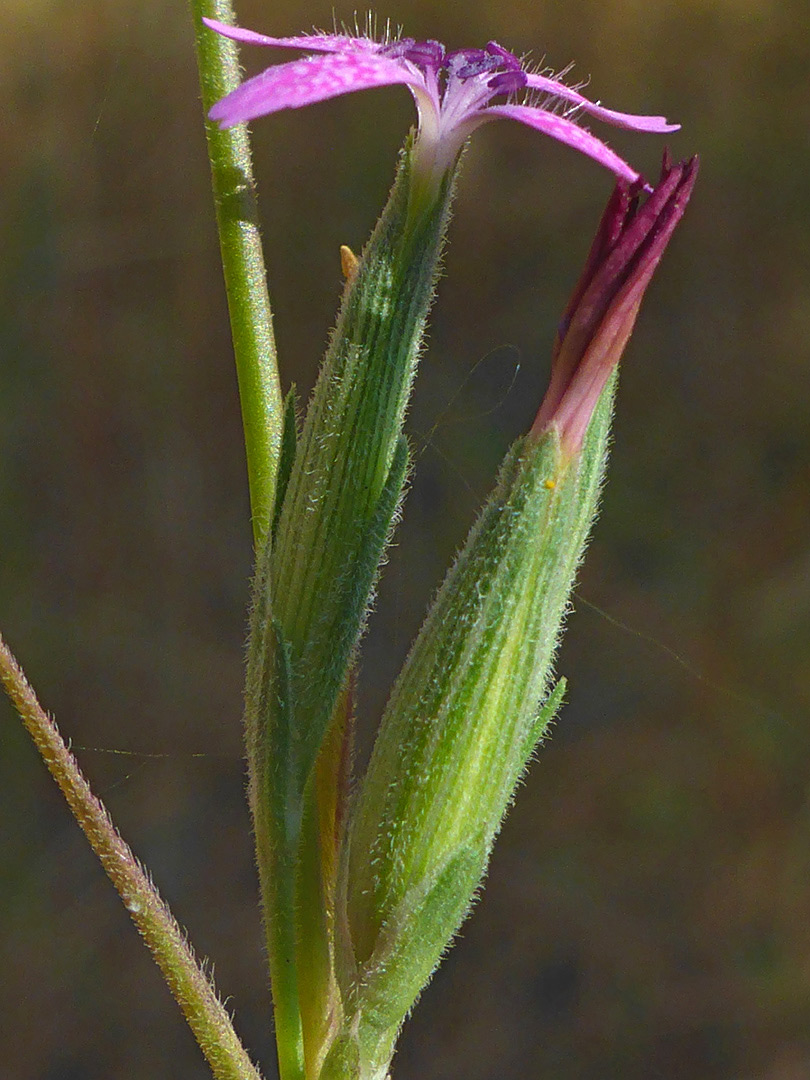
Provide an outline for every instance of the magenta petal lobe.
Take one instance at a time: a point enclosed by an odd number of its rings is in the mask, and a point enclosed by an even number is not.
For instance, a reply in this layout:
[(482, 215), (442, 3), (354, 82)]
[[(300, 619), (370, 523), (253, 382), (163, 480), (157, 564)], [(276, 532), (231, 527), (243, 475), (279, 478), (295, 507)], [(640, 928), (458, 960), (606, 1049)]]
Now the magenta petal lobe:
[(617, 176), (631, 183), (640, 180), (640, 174), (603, 142), (572, 121), (537, 107), (507, 104), (491, 106), (486, 113), (516, 120), (542, 132), (584, 154), (610, 170)]
[(287, 37), (272, 37), (204, 17), (201, 21), (211, 29), (223, 36), (242, 43), (263, 46), (298, 49), (305, 51), (334, 53), (349, 49), (356, 49), (360, 51), (375, 51), (380, 47), (369, 39), (353, 38), (343, 35), (316, 34)]
[(275, 66), (248, 80), (212, 108), (208, 115), (224, 128), (284, 109), (298, 108), (345, 94), (375, 87), (398, 84), (419, 84), (419, 76), (400, 62), (360, 50), (311, 57)]
[(570, 102), (596, 118), (619, 127), (653, 133), (667, 133), (681, 129), (679, 124), (670, 124), (665, 117), (637, 115), (611, 110), (591, 101), (577, 91), (552, 78), (536, 74), (526, 73), (526, 84), (528, 88), (542, 91), (559, 99)]

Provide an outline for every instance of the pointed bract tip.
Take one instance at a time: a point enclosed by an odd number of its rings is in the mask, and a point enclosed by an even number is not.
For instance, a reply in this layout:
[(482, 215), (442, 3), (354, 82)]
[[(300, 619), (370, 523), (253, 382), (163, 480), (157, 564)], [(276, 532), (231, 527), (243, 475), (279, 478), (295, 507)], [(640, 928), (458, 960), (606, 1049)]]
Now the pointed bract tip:
[(349, 285), (352, 282), (358, 273), (359, 265), (359, 259), (348, 245), (341, 245), (340, 250), (341, 267), (344, 278)]

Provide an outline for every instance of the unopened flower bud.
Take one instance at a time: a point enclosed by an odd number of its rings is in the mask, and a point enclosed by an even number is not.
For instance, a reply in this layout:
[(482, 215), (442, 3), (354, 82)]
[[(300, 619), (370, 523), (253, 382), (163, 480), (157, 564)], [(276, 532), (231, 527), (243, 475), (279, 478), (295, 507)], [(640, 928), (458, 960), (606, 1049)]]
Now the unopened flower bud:
[(485, 872), (491, 847), (519, 780), (562, 697), (562, 683), (549, 694), (554, 656), (577, 569), (595, 516), (607, 452), (615, 371), (649, 280), (683, 211), (694, 183), (697, 160), (674, 166), (666, 158), (661, 181), (639, 209), (640, 187), (620, 182), (605, 212), (584, 273), (566, 313), (555, 347), (551, 385), (532, 430), (510, 449), (495, 488), (442, 587), (391, 694), (368, 769), (357, 798), (344, 851), (338, 922), (341, 994), (348, 1007), (325, 1077), (343, 1076), (336, 1064), (350, 1053), (363, 1080), (383, 1080), (399, 1026), (466, 915)]
[(578, 453), (598, 400), (610, 377), (616, 369), (633, 328), (641, 300), (673, 232), (686, 207), (697, 176), (698, 158), (674, 165), (665, 154), (660, 181), (643, 204), (639, 207), (640, 185), (619, 180), (606, 209), (582, 275), (561, 322), (554, 347), (550, 385), (531, 431), (539, 435), (554, 426), (559, 434), (564, 453)]

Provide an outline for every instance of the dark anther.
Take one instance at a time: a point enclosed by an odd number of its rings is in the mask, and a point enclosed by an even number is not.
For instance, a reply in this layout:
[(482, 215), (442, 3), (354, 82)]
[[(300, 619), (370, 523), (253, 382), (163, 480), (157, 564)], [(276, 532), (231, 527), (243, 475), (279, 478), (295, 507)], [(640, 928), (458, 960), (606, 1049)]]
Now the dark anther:
[(490, 41), (486, 47), (486, 52), (491, 55), (499, 57), (503, 65), (507, 67), (511, 70), (521, 70), (521, 62), (515, 55), (504, 48), (494, 41)]
[(379, 51), (384, 55), (393, 59), (399, 58), (407, 54), (416, 44), (415, 39), (411, 38), (403, 38), (390, 42)]
[(408, 48), (403, 52), (406, 59), (420, 66), (440, 68), (444, 61), (445, 51), (440, 42), (430, 40), (423, 42), (410, 42)]
[(501, 72), (495, 75), (489, 80), (487, 85), (493, 92), (493, 94), (510, 94), (522, 89), (526, 86), (526, 76), (521, 70), (512, 70), (505, 72)]
[(453, 74), (461, 79), (468, 79), (489, 72), (494, 71), (503, 65), (500, 57), (489, 54), (483, 50), (470, 50), (460, 50), (452, 54), (448, 59), (450, 68)]

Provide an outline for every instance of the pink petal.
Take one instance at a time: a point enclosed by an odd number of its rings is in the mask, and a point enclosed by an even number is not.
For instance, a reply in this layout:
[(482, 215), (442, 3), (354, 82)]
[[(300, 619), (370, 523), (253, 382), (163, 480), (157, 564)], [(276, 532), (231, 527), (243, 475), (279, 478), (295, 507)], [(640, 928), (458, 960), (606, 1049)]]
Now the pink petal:
[(664, 133), (680, 130), (680, 124), (670, 124), (665, 117), (628, 114), (608, 109), (587, 99), (578, 92), (554, 79), (531, 73), (526, 73), (527, 86), (550, 94), (556, 97), (573, 103), (597, 118), (618, 127), (654, 133)]
[(419, 73), (402, 62), (366, 52), (357, 51), (310, 57), (274, 66), (247, 81), (216, 104), (209, 112), (209, 117), (224, 128), (284, 109), (297, 108), (355, 91), (386, 85), (409, 84), (421, 88)]
[(355, 38), (343, 35), (318, 34), (276, 38), (226, 24), (210, 18), (202, 18), (204, 24), (221, 35), (239, 42), (256, 45), (298, 49), (316, 52), (336, 52), (348, 49), (356, 49), (360, 51), (377, 51), (381, 46), (367, 38)]
[(482, 115), (486, 118), (496, 115), (517, 120), (546, 134), (592, 158), (618, 176), (633, 184), (640, 179), (640, 174), (599, 139), (570, 120), (537, 107), (505, 104), (488, 107)]

